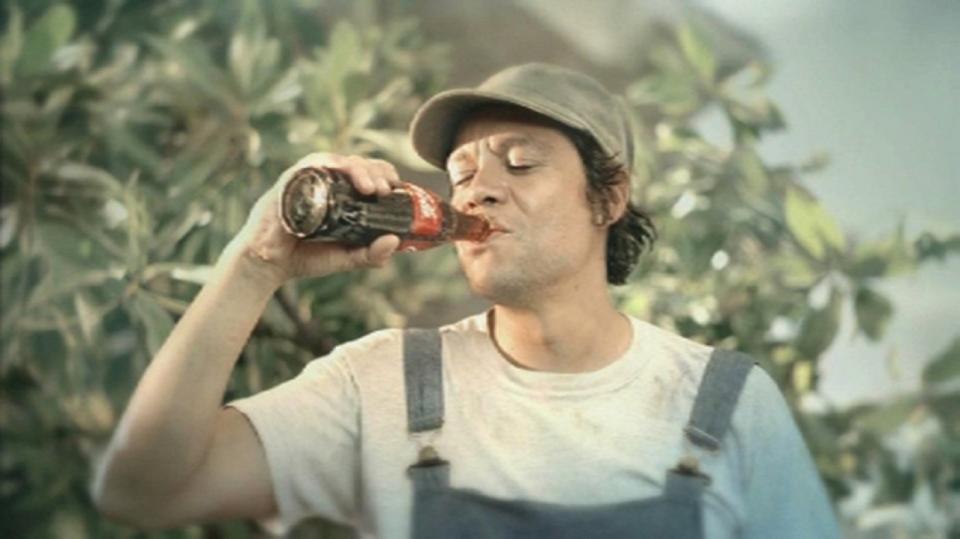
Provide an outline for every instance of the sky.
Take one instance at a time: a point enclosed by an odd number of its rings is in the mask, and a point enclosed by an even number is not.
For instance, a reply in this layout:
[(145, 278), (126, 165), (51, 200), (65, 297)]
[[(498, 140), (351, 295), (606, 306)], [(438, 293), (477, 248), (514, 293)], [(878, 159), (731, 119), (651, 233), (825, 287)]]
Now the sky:
[[(909, 238), (925, 230), (943, 234), (960, 229), (960, 3), (953, 0), (842, 2), (823, 0), (765, 0), (700, 0), (696, 3), (758, 39), (768, 49), (775, 71), (766, 91), (787, 118), (787, 130), (762, 142), (761, 152), (769, 163), (799, 162), (819, 151), (830, 156), (830, 166), (805, 181), (845, 230), (867, 240), (888, 234), (904, 218)], [(868, 343), (863, 337), (853, 338), (852, 313), (847, 312), (837, 340), (821, 361), (821, 392), (828, 402), (841, 406), (917, 389), (923, 364), (960, 334), (960, 255), (944, 263), (932, 263), (914, 275), (886, 281), (878, 288), (892, 300), (897, 310), (881, 343)], [(721, 118), (704, 117), (702, 125), (705, 135), (723, 130)]]

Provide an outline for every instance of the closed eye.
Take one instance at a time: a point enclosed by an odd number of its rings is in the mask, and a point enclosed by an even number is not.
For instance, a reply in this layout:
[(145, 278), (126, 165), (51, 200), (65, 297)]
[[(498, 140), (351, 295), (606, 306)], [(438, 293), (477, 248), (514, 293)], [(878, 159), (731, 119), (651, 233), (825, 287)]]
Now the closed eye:
[(455, 188), (461, 186), (473, 178), (474, 173), (462, 174), (459, 178), (452, 178), (452, 186)]
[[(511, 163), (507, 162), (505, 165), (506, 170), (513, 175), (523, 175), (535, 169), (537, 165), (524, 163)], [(476, 171), (465, 171), (460, 173), (458, 178), (451, 175), (451, 183), (453, 189), (461, 187), (473, 179)]]
[(535, 165), (527, 164), (519, 164), (507, 163), (506, 167), (509, 172), (516, 174), (521, 174), (529, 171), (536, 167)]

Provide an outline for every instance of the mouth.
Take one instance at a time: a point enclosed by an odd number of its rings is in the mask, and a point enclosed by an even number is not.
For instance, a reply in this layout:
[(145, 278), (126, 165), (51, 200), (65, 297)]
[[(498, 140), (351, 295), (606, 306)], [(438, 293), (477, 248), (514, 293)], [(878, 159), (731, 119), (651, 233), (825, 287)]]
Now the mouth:
[(477, 245), (481, 245), (503, 235), (511, 233), (511, 230), (501, 224), (496, 220), (485, 215), (477, 214), (485, 220), (489, 226), (487, 235), (482, 240), (469, 242)]
[(462, 248), (465, 248), (471, 251), (478, 249), (482, 249), (503, 236), (511, 234), (511, 230), (499, 226), (492, 223), (487, 235), (482, 239), (477, 241), (457, 242)]
[(504, 232), (500, 231), (491, 231), (489, 235), (480, 242), (481, 245), (488, 244), (492, 242), (504, 234)]
[(494, 239), (499, 237), (510, 233), (510, 230), (495, 224), (491, 222), (491, 227), (488, 235), (479, 243), (486, 243)]

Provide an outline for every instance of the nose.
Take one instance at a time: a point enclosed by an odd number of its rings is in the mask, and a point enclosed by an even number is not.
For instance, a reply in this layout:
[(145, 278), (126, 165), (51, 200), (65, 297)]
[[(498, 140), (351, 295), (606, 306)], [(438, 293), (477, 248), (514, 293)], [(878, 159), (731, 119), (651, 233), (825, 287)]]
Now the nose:
[(460, 200), (465, 210), (473, 210), (479, 207), (491, 206), (503, 203), (507, 195), (507, 188), (503, 178), (489, 167), (481, 167), (465, 187), (460, 190)]

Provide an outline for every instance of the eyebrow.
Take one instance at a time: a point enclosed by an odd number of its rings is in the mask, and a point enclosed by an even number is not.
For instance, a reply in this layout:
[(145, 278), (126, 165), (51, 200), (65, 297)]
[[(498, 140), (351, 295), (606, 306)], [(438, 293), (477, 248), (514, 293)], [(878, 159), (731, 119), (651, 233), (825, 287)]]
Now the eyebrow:
[(495, 153), (500, 153), (505, 152), (514, 147), (519, 146), (523, 146), (530, 147), (539, 151), (548, 151), (552, 149), (552, 145), (544, 141), (531, 138), (525, 135), (510, 135), (502, 139), (496, 140), (496, 148), (492, 146), (488, 138), (488, 147)]
[[(534, 139), (525, 135), (508, 135), (501, 139), (494, 140), (495, 146), (491, 143), (489, 138), (485, 141), (488, 147), (494, 154), (499, 155), (507, 152), (514, 147), (529, 147), (541, 152), (549, 152), (553, 149), (553, 145), (541, 140)], [(464, 152), (458, 149), (451, 153), (447, 160), (447, 165), (461, 160), (465, 158)]]

